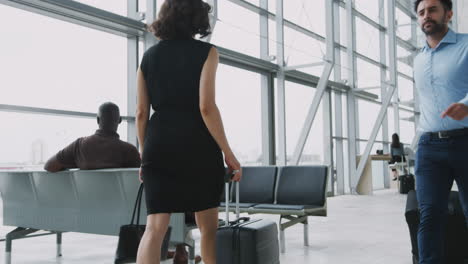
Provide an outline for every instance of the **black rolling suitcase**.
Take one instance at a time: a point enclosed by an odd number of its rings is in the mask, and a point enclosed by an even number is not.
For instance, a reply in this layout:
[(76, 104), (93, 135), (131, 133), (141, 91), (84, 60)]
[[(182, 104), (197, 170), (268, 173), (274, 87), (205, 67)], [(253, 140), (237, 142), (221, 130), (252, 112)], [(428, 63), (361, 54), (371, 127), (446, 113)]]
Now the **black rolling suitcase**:
[(278, 231), (276, 223), (272, 221), (263, 219), (250, 219), (246, 217), (239, 218), (239, 184), (236, 182), (236, 210), (237, 220), (229, 222), (229, 182), (226, 182), (226, 201), (226, 220), (225, 225), (218, 228), (216, 240), (217, 246), (217, 263), (222, 264), (279, 264), (279, 254)]
[(410, 191), (415, 189), (415, 179), (413, 174), (407, 174), (399, 176), (399, 192), (402, 194), (406, 194)]
[[(448, 211), (446, 226), (444, 248), (445, 255), (444, 264), (468, 264), (468, 231), (459, 198), (458, 192), (452, 191), (449, 196)], [(420, 217), (417, 199), (415, 190), (408, 193), (405, 214), (406, 221), (409, 229), (412, 249), (413, 260), (413, 264), (418, 264), (418, 247), (417, 234), (419, 226)]]

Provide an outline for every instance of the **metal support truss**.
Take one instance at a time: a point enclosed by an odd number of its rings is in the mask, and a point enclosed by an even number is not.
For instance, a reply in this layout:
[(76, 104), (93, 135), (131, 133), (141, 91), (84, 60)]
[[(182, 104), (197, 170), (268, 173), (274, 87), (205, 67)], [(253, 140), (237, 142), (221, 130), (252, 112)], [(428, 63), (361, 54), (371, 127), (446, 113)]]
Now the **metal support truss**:
[[(318, 109), (323, 96), (326, 90), (327, 84), (335, 62), (334, 50), (335, 44), (334, 36), (335, 37), (334, 29), (333, 8), (333, 1), (325, 0), (326, 18), (326, 44), (327, 44), (325, 65), (318, 83), (312, 103), (309, 109), (294, 152), (292, 160), (292, 164), (297, 165), (300, 159)], [(332, 129), (327, 127), (326, 131), (330, 134)], [(332, 145), (328, 141), (325, 145)], [(331, 124), (331, 118), (326, 118), (329, 119), (329, 124)], [(327, 157), (331, 163), (330, 157)], [(328, 112), (331, 107), (328, 107)]]

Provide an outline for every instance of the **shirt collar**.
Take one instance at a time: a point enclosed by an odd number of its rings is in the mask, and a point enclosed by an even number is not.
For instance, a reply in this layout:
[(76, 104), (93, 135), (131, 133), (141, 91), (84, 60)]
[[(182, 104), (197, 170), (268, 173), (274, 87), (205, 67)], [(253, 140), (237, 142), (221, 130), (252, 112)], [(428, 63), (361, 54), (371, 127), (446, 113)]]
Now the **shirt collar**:
[(111, 131), (101, 129), (97, 129), (99, 130), (96, 130), (95, 135), (97, 135), (107, 137), (117, 138), (117, 139), (119, 138), (119, 134), (117, 132)]
[[(457, 36), (455, 32), (451, 29), (449, 27), (448, 31), (444, 37), (440, 42), (434, 49), (434, 50), (438, 48), (443, 43), (452, 44), (457, 42)], [(426, 40), (423, 49), (423, 51), (425, 51), (432, 50)]]

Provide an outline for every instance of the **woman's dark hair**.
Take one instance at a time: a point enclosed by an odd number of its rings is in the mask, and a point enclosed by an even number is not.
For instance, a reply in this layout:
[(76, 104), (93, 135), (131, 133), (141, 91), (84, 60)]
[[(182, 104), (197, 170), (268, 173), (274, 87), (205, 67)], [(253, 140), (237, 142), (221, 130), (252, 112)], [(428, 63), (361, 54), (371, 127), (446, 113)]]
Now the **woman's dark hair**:
[(166, 0), (162, 5), (157, 19), (148, 29), (155, 34), (155, 36), (161, 39), (180, 39), (191, 38), (198, 34), (203, 38), (211, 34), (211, 27), (209, 21), (209, 14), (211, 11), (211, 6), (201, 0)]
[[(445, 11), (449, 11), (452, 10), (453, 6), (452, 0), (439, 0), (442, 4), (444, 7)], [(416, 0), (414, 3), (414, 10), (417, 14), (417, 9), (419, 5), (423, 0)]]
[(401, 146), (398, 134), (396, 133), (395, 132), (392, 136), (392, 140), (391, 147), (394, 148), (399, 148)]

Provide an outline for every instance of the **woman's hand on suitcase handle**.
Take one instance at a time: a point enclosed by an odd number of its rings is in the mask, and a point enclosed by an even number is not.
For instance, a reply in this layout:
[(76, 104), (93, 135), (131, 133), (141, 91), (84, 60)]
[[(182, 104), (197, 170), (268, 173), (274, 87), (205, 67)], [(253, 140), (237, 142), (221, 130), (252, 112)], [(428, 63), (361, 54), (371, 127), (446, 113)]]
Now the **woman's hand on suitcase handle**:
[(242, 176), (242, 169), (240, 165), (240, 164), (235, 156), (232, 152), (228, 153), (225, 153), (225, 161), (230, 171), (232, 171), (234, 175), (233, 174), (232, 180), (236, 182), (240, 181)]
[(139, 180), (142, 184), (143, 183), (142, 170), (141, 166), (139, 169)]

